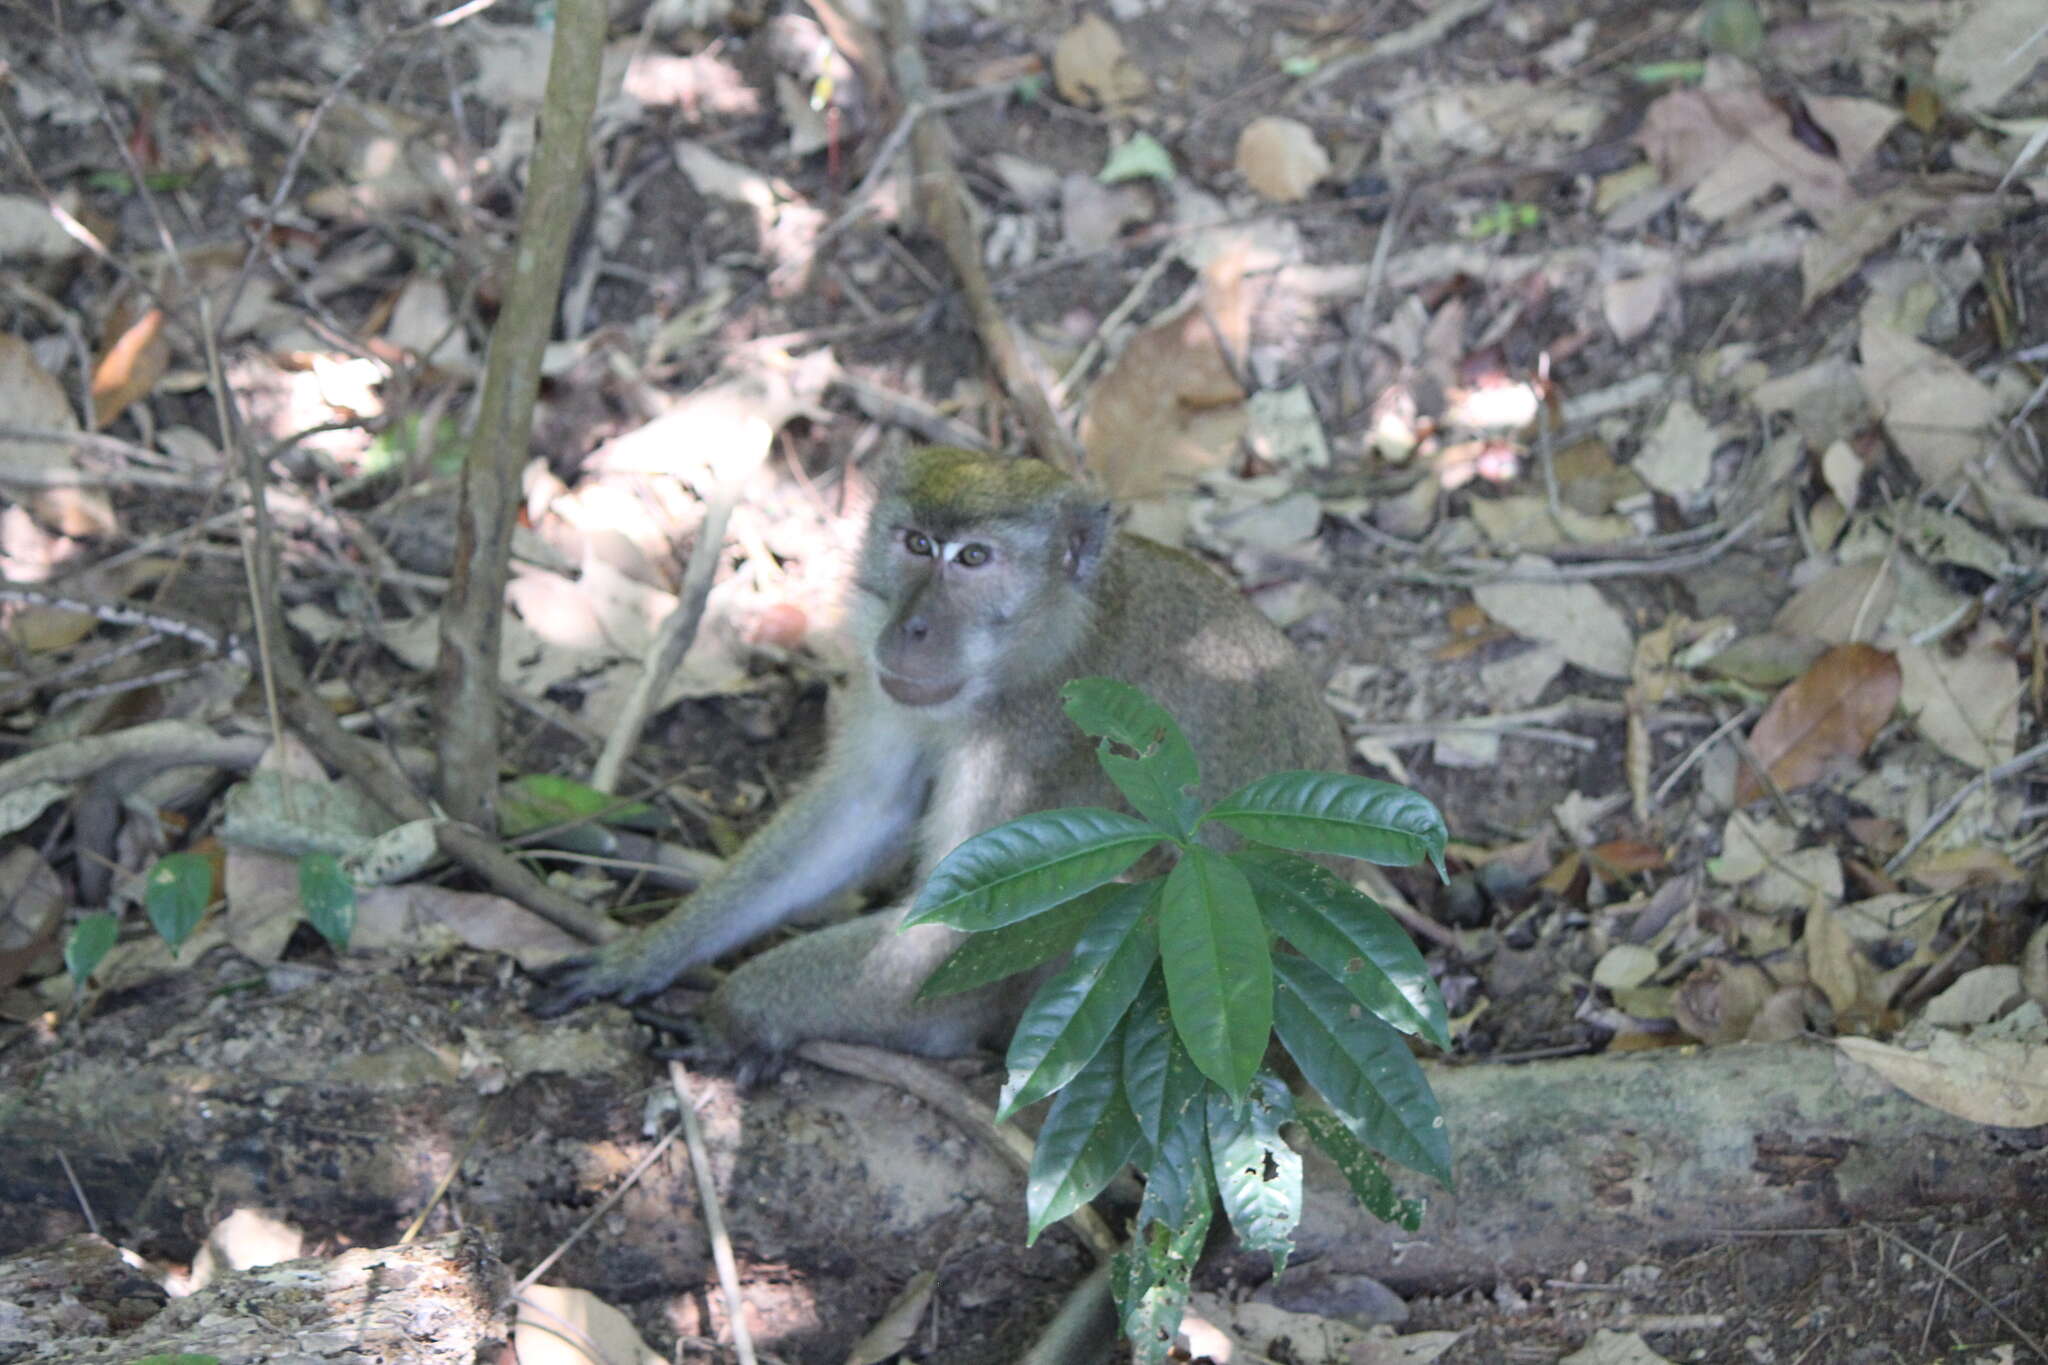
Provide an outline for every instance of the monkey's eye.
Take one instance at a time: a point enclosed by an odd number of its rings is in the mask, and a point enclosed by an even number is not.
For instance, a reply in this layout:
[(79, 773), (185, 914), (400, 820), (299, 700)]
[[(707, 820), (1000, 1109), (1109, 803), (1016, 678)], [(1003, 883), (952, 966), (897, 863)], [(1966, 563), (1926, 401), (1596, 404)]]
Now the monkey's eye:
[(904, 545), (908, 552), (917, 556), (928, 557), (933, 554), (934, 547), (929, 537), (920, 531), (912, 530), (904, 534)]
[(955, 562), (964, 567), (971, 568), (985, 564), (990, 559), (990, 550), (986, 545), (979, 543), (970, 543), (960, 549), (955, 557)]

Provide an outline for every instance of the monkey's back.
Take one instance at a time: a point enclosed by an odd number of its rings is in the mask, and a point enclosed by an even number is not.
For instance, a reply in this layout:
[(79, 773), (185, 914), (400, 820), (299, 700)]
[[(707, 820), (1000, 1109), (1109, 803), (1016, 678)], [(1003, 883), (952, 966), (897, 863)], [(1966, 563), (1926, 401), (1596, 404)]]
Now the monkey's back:
[(1123, 806), (1122, 799), (1099, 766), (1092, 743), (1063, 713), (1058, 689), (1071, 678), (1105, 676), (1139, 687), (1175, 715), (1201, 761), (1203, 798), (1208, 802), (1261, 775), (1288, 769), (1340, 769), (1348, 762), (1338, 727), (1294, 646), (1228, 582), (1195, 558), (1139, 537), (1123, 535), (1111, 550), (1093, 595), (1098, 606), (1091, 627), (1066, 665), (1040, 681), (1009, 690), (989, 705), (999, 723), (971, 727), (943, 769), (924, 842), (927, 868), (966, 836), (1036, 810), (1079, 805)]

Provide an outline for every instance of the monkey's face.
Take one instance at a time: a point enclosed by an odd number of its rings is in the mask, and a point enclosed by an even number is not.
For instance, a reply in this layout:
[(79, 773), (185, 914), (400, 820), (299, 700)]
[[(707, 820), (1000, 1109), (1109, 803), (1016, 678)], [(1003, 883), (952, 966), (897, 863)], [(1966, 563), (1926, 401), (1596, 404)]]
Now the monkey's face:
[(877, 681), (888, 696), (906, 707), (965, 709), (1048, 675), (1065, 663), (1086, 631), (1094, 580), (1110, 535), (1109, 503), (1035, 461), (1001, 459), (939, 448), (911, 454), (885, 485), (871, 518), (858, 574), (858, 614), (871, 641)]
[(887, 617), (876, 638), (873, 655), (879, 683), (889, 696), (905, 706), (935, 707), (960, 699), (969, 703), (994, 689), (985, 684), (999, 674), (1007, 637), (1016, 621), (1034, 606), (1031, 584), (1045, 581), (1046, 550), (1041, 539), (1019, 528), (991, 524), (953, 530), (946, 535), (895, 520), (873, 530), (885, 563)]

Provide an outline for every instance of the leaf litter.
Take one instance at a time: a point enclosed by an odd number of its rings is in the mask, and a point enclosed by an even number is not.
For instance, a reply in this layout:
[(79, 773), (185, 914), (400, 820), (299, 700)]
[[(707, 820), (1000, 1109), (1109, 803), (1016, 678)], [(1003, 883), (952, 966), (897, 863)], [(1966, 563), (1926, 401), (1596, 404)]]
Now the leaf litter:
[[(2024, 887), (2039, 865), (2043, 392), (2031, 324), (2047, 294), (2039, 7), (2011, 0), (1932, 7), (1828, 0), (1799, 13), (1719, 0), (1694, 12), (1458, 4), (1343, 21), (1277, 9), (1220, 53), (1128, 6), (928, 32), (1008, 310), (1062, 392), (1092, 463), (1147, 527), (1225, 564), (1341, 688), (1352, 741), (1437, 797), (1469, 842), (1452, 891), (1401, 887), (1462, 938), (1435, 962), (1463, 1001), (1460, 1046), (1472, 1056), (1830, 1033), (1899, 1087), (1983, 1123), (2036, 1122), (2041, 989), (2002, 987), (2028, 942)], [(164, 97), (116, 105), (134, 136), (74, 158), (101, 114), (73, 68), (12, 31), (1, 41), (28, 146), (52, 190), (0, 198), (0, 251), (28, 289), (7, 296), (0, 356), (7, 425), (109, 437), (97, 446), (0, 435), (0, 558), (8, 583), (92, 583), (102, 615), (0, 600), (33, 675), (4, 693), (22, 732), (89, 701), (65, 680), (115, 669), (116, 608), (190, 610), (233, 629), (241, 494), (223, 488), (196, 296), (120, 226), (143, 207), (131, 175), (188, 177), (180, 200), (229, 251), (183, 240), (185, 270), (224, 325), (229, 394), (287, 476), (275, 496), (298, 625), (329, 662), (334, 704), (381, 723), (424, 689), (454, 505), (448, 474), (497, 301), (496, 262), (526, 165), (545, 34), (506, 13), (451, 24), (443, 60), (381, 66), (382, 84), (334, 81), (363, 38), (317, 6), (291, 6), (258, 43), (237, 12), (192, 10), (252, 92), (231, 108), (162, 76), (193, 58), (127, 14), (94, 14), (95, 71)], [(713, 736), (786, 731), (796, 677), (829, 671), (834, 595), (871, 450), (940, 432), (1005, 443), (1009, 419), (932, 259), (904, 249), (903, 163), (868, 165), (892, 127), (816, 24), (786, 62), (773, 35), (704, 7), (613, 34), (620, 98), (601, 112), (585, 307), (565, 309), (538, 421), (503, 680), (524, 707), (589, 730), (675, 598), (677, 560), (718, 480), (694, 455), (740, 439), (780, 454), (738, 512), (707, 622), (676, 680), (681, 751), (642, 754), (742, 824), (760, 811), (752, 754)], [(362, 902), (365, 933), (423, 955), (450, 924), (522, 957), (531, 946), (490, 896), (419, 882)], [(250, 220), (228, 177), (252, 165), (266, 194), (303, 122), (314, 125), (304, 169), (274, 213)], [(211, 798), (184, 796), (101, 849), (131, 871)], [(288, 889), (265, 886), (253, 854), (229, 854), (229, 938)], [(137, 682), (149, 704), (209, 716), (235, 684)], [(109, 961), (108, 983), (186, 969), (217, 919), (172, 963), (140, 940)], [(1639, 653), (1679, 620), (1723, 623), (1709, 650)], [(520, 766), (581, 769), (580, 743), (558, 737), (520, 750)], [(773, 389), (785, 354), (826, 363), (796, 403)], [(169, 550), (191, 569), (125, 577), (100, 560)], [(273, 925), (240, 941), (256, 961), (294, 951)], [(1136, 146), (1137, 176), (1105, 191), (1098, 176)], [(1605, 935), (1638, 920), (1660, 926), (1622, 952)], [(30, 800), (9, 835), (62, 818)], [(127, 267), (103, 270), (71, 223)], [(677, 403), (735, 382), (730, 403)], [(59, 847), (52, 876), (89, 852)]]

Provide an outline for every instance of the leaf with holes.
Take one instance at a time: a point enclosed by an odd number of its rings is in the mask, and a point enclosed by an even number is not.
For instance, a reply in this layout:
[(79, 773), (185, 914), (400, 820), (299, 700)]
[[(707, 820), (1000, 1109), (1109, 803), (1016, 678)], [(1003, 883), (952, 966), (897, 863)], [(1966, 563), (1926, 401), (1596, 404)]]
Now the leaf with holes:
[[(1087, 678), (1068, 683), (1061, 692), (1065, 712), (1084, 732), (1103, 741), (1098, 747), (1098, 761), (1135, 811), (1152, 822), (1185, 838), (1201, 813), (1197, 792), (1200, 779), (1199, 761), (1173, 716), (1139, 689), (1109, 679)], [(1134, 757), (1116, 752), (1112, 745), (1128, 749)]]

